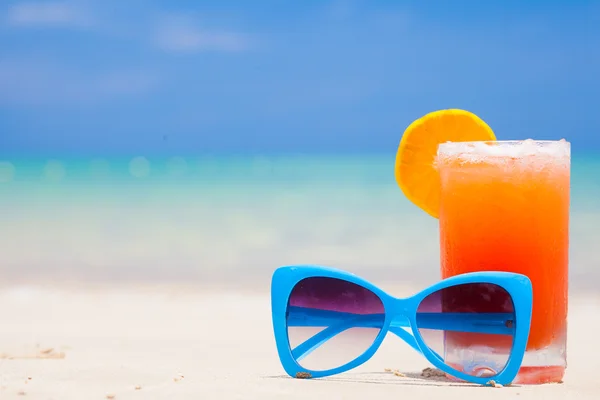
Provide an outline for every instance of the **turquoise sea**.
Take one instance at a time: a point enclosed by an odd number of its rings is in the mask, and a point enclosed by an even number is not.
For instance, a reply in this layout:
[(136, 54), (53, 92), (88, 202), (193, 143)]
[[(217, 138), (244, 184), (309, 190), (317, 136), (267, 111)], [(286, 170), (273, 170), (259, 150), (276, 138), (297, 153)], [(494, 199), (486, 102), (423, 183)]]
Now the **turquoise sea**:
[[(394, 180), (393, 168), (395, 154), (377, 155), (300, 155), (76, 158), (70, 157), (0, 157), (0, 273), (4, 284), (25, 283), (128, 282), (151, 283), (173, 282), (211, 284), (255, 282), (267, 286), (272, 270), (282, 264), (313, 263), (330, 265), (350, 270), (379, 281), (431, 282), (439, 277), (438, 223), (406, 200)], [(572, 163), (571, 246), (570, 282), (576, 290), (600, 291), (600, 155), (574, 156)]]

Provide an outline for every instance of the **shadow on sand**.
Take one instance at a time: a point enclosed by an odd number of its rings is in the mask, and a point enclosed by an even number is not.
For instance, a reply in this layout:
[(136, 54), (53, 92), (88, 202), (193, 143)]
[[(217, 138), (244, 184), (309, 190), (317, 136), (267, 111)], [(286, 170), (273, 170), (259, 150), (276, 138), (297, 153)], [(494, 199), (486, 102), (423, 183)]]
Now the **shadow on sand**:
[[(346, 373), (325, 378), (311, 379), (313, 381), (326, 381), (356, 383), (420, 386), (457, 387), (490, 387), (486, 386), (463, 382), (458, 382), (450, 379), (435, 370), (430, 369), (426, 369), (420, 372), (403, 372), (392, 370), (387, 370), (383, 372), (372, 372)], [(287, 375), (278, 375), (276, 376), (265, 376), (265, 378), (276, 379), (294, 379)], [(518, 385), (512, 385), (509, 387), (518, 387)]]

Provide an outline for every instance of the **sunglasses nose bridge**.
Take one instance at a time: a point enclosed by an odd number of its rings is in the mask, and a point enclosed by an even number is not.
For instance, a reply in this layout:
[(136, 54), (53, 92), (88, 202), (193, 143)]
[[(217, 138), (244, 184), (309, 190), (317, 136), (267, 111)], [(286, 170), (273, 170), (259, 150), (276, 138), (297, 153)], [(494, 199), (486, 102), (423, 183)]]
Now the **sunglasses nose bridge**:
[(386, 311), (389, 313), (392, 320), (400, 319), (404, 320), (408, 314), (408, 310), (409, 306), (408, 302), (403, 299), (395, 298), (390, 302), (389, 309)]

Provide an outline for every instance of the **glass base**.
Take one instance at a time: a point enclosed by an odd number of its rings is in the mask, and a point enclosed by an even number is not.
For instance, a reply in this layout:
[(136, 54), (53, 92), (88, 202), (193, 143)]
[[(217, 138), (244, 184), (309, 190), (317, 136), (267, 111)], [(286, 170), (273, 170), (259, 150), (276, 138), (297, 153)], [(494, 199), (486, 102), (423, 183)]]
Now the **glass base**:
[[(566, 359), (565, 342), (558, 343), (540, 350), (526, 352), (518, 374), (512, 383), (529, 385), (549, 383), (561, 383), (567, 366)], [(508, 353), (498, 352), (486, 352), (479, 348), (475, 349), (469, 348), (454, 348), (446, 353), (446, 363), (455, 369), (473, 375), (482, 377), (489, 376), (491, 380), (497, 373), (503, 369), (508, 357)], [(455, 377), (448, 376), (448, 379), (458, 381)]]

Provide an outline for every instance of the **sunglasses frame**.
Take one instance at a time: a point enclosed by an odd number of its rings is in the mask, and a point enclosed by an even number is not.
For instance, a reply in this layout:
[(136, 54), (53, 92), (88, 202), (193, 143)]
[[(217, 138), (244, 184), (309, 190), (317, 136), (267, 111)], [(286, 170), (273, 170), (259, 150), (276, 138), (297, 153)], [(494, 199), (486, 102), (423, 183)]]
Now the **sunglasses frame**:
[[(407, 298), (396, 298), (362, 278), (349, 272), (319, 265), (292, 265), (280, 267), (274, 271), (271, 284), (271, 303), (273, 328), (277, 349), (281, 364), (288, 375), (297, 378), (320, 378), (345, 372), (361, 365), (370, 359), (378, 349), (389, 331), (392, 320), (400, 315), (408, 319), (413, 336), (408, 333), (399, 335), (405, 342), (418, 351), (436, 368), (463, 381), (484, 385), (488, 385), (490, 380), (503, 385), (508, 385), (514, 380), (520, 368), (525, 352), (530, 328), (533, 298), (531, 281), (525, 275), (507, 272), (477, 272), (461, 274), (442, 280)], [(474, 283), (485, 283), (498, 285), (507, 291), (513, 302), (516, 323), (512, 349), (504, 369), (493, 377), (482, 377), (472, 376), (446, 365), (425, 343), (417, 327), (416, 318), (418, 308), (422, 300), (432, 293), (451, 286)], [(370, 347), (355, 359), (339, 367), (322, 371), (314, 371), (301, 367), (293, 357), (288, 338), (286, 315), (289, 297), (296, 284), (304, 279), (313, 277), (323, 277), (339, 279), (356, 284), (373, 292), (383, 303), (385, 318), (382, 328)]]

